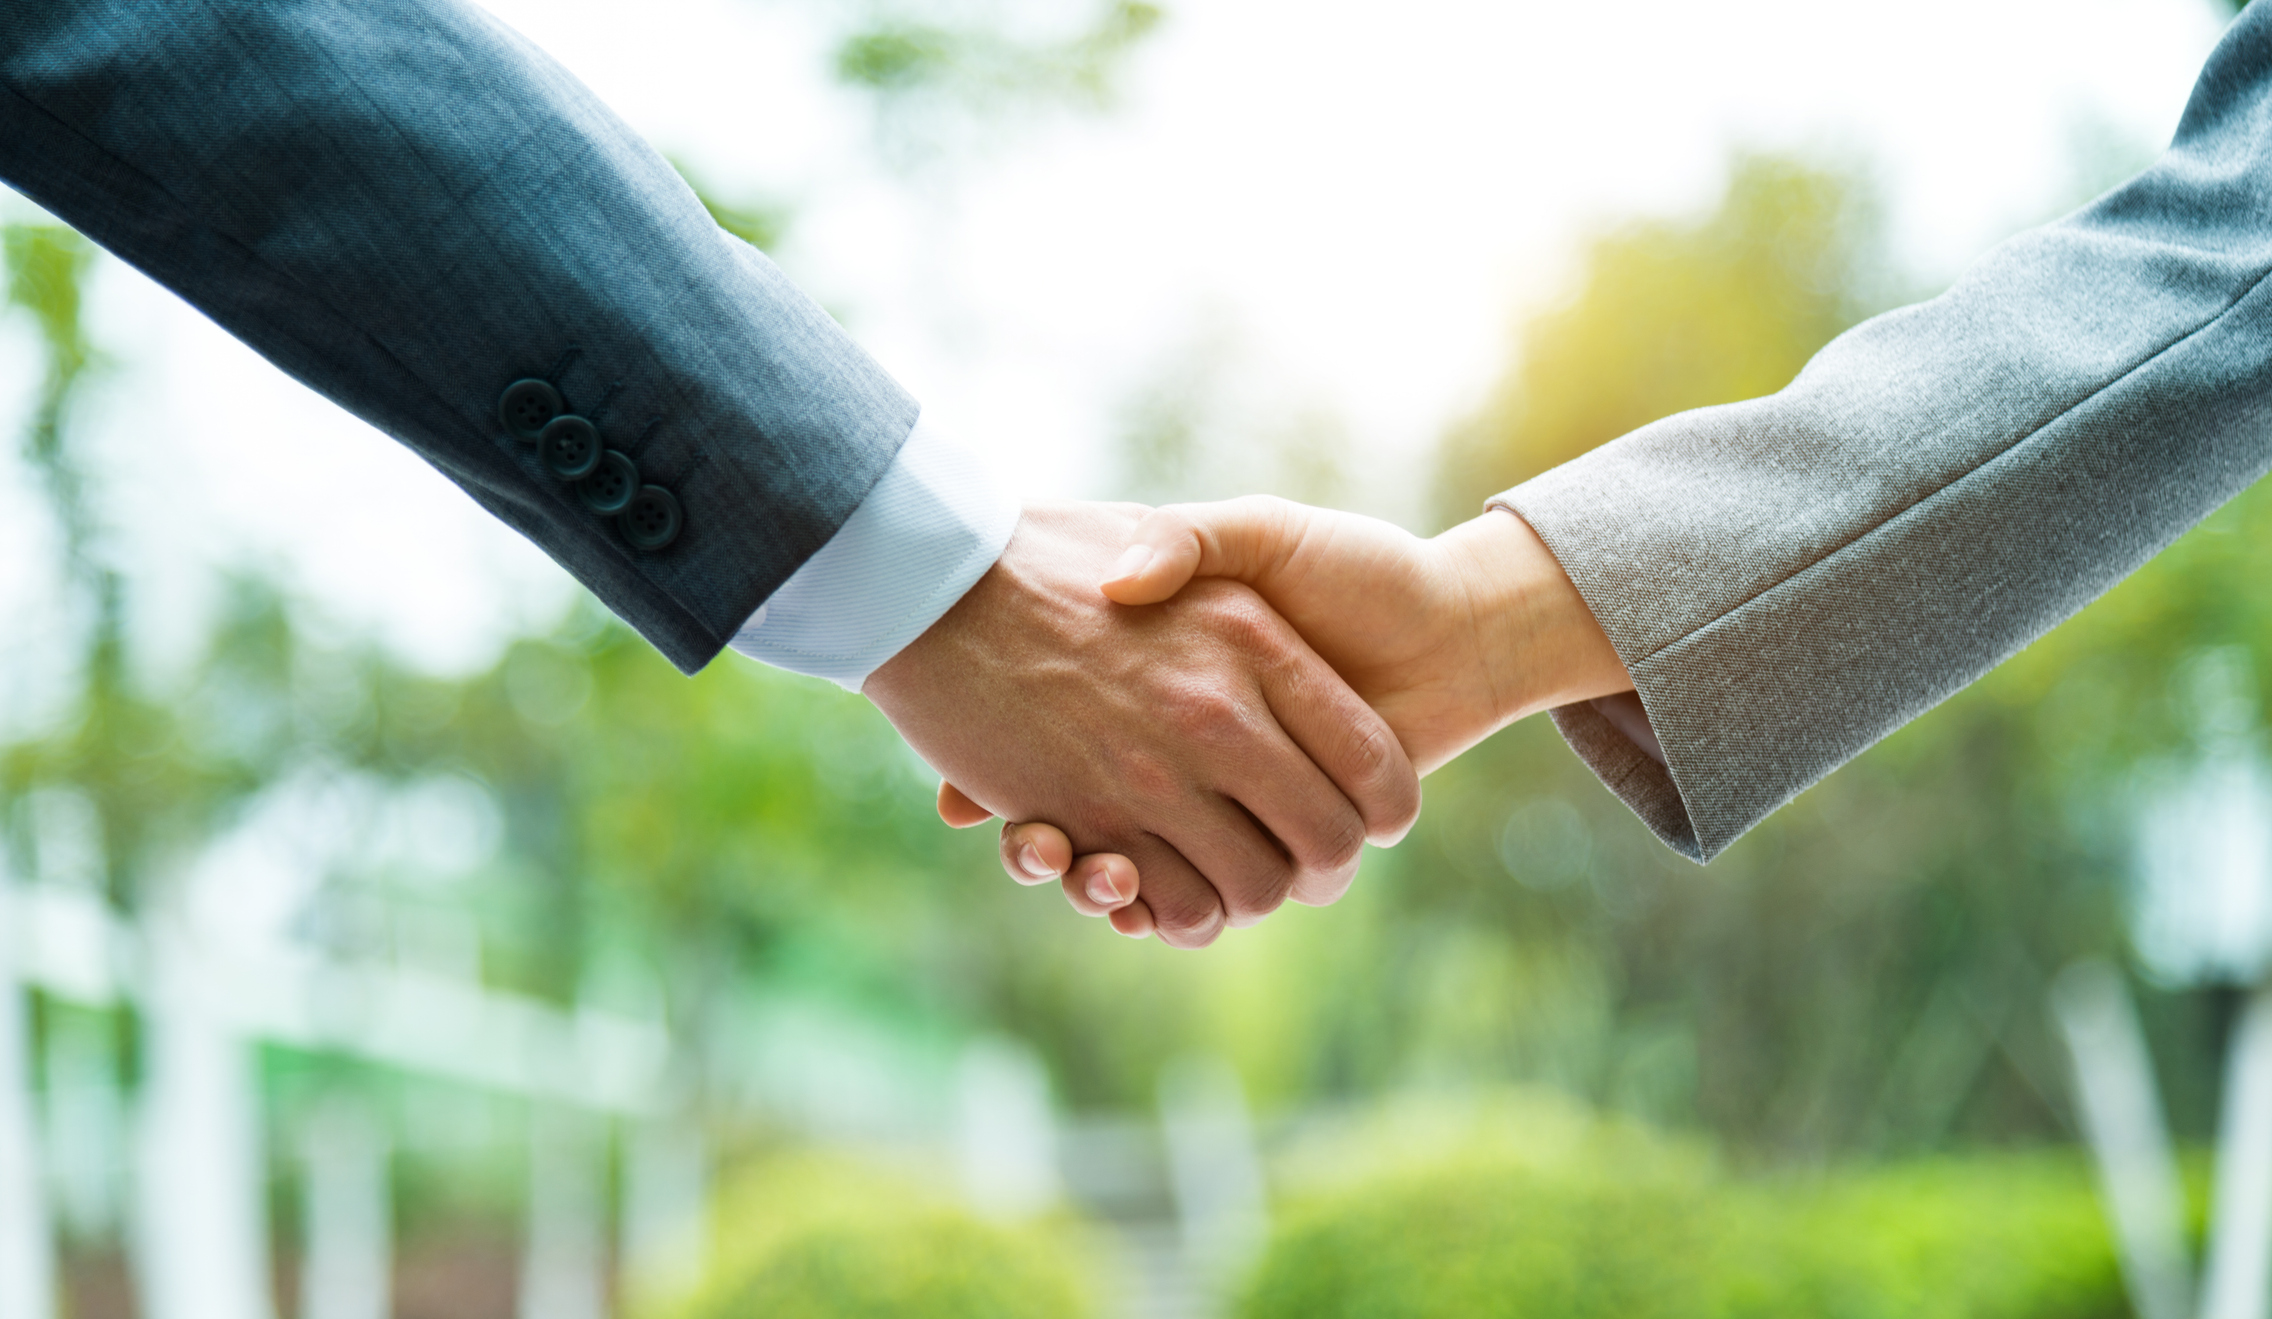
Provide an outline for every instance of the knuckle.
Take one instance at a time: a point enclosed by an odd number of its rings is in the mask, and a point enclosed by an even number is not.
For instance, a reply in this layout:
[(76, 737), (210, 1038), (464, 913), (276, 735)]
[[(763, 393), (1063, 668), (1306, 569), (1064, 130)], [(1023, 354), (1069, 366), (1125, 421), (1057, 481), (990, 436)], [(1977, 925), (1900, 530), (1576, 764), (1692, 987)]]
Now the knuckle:
[(1226, 915), (1226, 925), (1236, 928), (1247, 928), (1258, 924), (1283, 905), (1293, 890), (1291, 882), (1275, 886), (1267, 895), (1259, 895), (1232, 903)]
[(1358, 729), (1348, 752), (1355, 779), (1369, 795), (1395, 797), (1400, 790), (1407, 775), (1403, 772), (1401, 748), (1393, 743), (1393, 736), (1386, 729), (1375, 726)]
[(1337, 901), (1352, 885), (1357, 873), (1357, 867), (1352, 866), (1342, 871), (1305, 875), (1288, 895), (1290, 901), (1309, 906), (1325, 906)]
[(1206, 947), (1215, 941), (1227, 926), (1219, 912), (1214, 912), (1201, 924), (1171, 926), (1163, 923), (1157, 926), (1157, 933), (1163, 942), (1180, 949), (1197, 949)]
[(1217, 645), (1275, 651), (1283, 649), (1283, 624), (1261, 596), (1241, 583), (1223, 578), (1195, 580), (1178, 599), (1186, 626)]
[(1202, 886), (1178, 884), (1171, 892), (1147, 894), (1156, 921), (1164, 928), (1182, 930), (1204, 925), (1215, 918), (1220, 911), (1216, 895)]
[(1215, 685), (1192, 685), (1179, 690), (1172, 699), (1168, 720), (1179, 736), (1204, 745), (1220, 747), (1241, 741), (1249, 726), (1248, 712), (1237, 696)]
[(1418, 783), (1400, 746), (1386, 727), (1375, 724), (1358, 729), (1348, 753), (1353, 782), (1357, 788), (1355, 805), (1371, 826), (1377, 829), (1400, 830), (1410, 825), (1420, 810)]
[(1347, 838), (1336, 838), (1329, 852), (1305, 863), (1287, 887), (1284, 898), (1309, 902), (1318, 894), (1336, 895), (1346, 889), (1353, 880), (1362, 862), (1363, 833), (1361, 826)]
[(1369, 723), (1356, 730), (1349, 753), (1354, 770), (1369, 780), (1385, 779), (1391, 772), (1395, 758), (1390, 745), (1390, 735), (1385, 728)]
[(1306, 884), (1316, 877), (1350, 871), (1359, 863), (1368, 832), (1364, 819), (1354, 810), (1343, 807), (1333, 811), (1330, 817), (1305, 822), (1300, 831), (1287, 833), (1280, 840), (1301, 873), (1299, 883)]
[(1146, 899), (1150, 903), (1157, 931), (1162, 939), (1177, 947), (1203, 947), (1218, 936), (1225, 924), (1225, 915), (1212, 894), (1178, 892), (1160, 900)]
[(1353, 871), (1361, 858), (1367, 831), (1363, 819), (1352, 811), (1338, 817), (1325, 840), (1318, 862), (1313, 868), (1335, 874)]
[(1235, 882), (1217, 884), (1228, 924), (1237, 928), (1253, 925), (1283, 905), (1299, 878), (1297, 866), (1291, 862), (1258, 868), (1251, 873), (1239, 876)]
[(1210, 621), (1213, 629), (1223, 640), (1247, 653), (1275, 652), (1281, 649), (1281, 629), (1277, 618), (1257, 596), (1242, 591), (1221, 593), (1211, 602)]
[(1198, 529), (1197, 520), (1193, 514), (1191, 504), (1168, 504), (1155, 509), (1146, 516), (1144, 530), (1159, 536), (1170, 537), (1195, 534)]
[(1121, 782), (1136, 800), (1155, 801), (1171, 797), (1177, 790), (1179, 777), (1168, 762), (1155, 753), (1132, 749), (1122, 755), (1116, 767)]
[(1271, 494), (1251, 494), (1237, 497), (1230, 501), (1233, 511), (1248, 521), (1267, 524), (1283, 521), (1291, 515), (1297, 506), (1291, 501)]

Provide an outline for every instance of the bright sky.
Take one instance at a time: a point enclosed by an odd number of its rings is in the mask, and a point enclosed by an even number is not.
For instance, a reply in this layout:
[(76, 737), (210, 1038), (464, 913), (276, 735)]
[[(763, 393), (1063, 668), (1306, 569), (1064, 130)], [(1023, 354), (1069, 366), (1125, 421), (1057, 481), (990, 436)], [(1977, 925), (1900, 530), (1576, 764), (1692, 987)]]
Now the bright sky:
[[(1060, 116), (912, 180), (880, 166), (866, 103), (828, 82), (829, 11), (797, 0), (644, 0), (632, 22), (620, 0), (493, 0), (489, 8), (554, 54), (660, 148), (692, 165), (723, 194), (778, 198), (797, 211), (782, 261), (947, 424), (992, 457), (1027, 496), (1104, 494), (1116, 411), (1191, 344), (1223, 341), (1242, 393), (1263, 413), (1329, 410), (1347, 423), (1368, 510), (1408, 517), (1438, 435), (1473, 404), (1505, 357), (1516, 315), (1566, 282), (1575, 238), (1600, 220), (1707, 204), (1731, 144), (1825, 148), (1863, 154), (1880, 168), (1904, 258), (1937, 280), (2070, 195), (2079, 124), (2149, 147), (2165, 141), (2225, 16), (2212, 0), (1915, 0), (1898, 7), (1764, 0), (1719, 3), (1430, 0), (1170, 0), (1169, 21), (1133, 64), (1123, 105), (1110, 117)], [(158, 639), (193, 635), (216, 563), (265, 563), (351, 628), (376, 630), (410, 658), (441, 669), (483, 664), (511, 632), (548, 620), (568, 598), (564, 575), (404, 451), (293, 384), (148, 282), (111, 262), (96, 291), (93, 328), (119, 365), (84, 431), (99, 447), (122, 555), (149, 584), (140, 599)], [(0, 607), (21, 624), (0, 632), (0, 711), (36, 692), (55, 649), (43, 527), (12, 457), (0, 462)], [(0, 328), (0, 419), (21, 417), (37, 355), (20, 317)]]

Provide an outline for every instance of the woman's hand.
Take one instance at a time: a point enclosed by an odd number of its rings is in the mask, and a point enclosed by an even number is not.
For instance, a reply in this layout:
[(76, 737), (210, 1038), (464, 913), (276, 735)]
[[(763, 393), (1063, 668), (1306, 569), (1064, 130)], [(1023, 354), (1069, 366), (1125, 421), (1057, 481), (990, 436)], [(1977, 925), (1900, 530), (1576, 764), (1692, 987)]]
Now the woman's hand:
[(1101, 590), (1122, 605), (1146, 605), (1171, 598), (1195, 577), (1220, 576), (1245, 581), (1263, 595), (1393, 728), (1423, 774), (1498, 726), (1503, 702), (1478, 619), (1479, 582), (1451, 537), (1423, 540), (1385, 521), (1258, 496), (1218, 503), (1163, 507), (1146, 515)]

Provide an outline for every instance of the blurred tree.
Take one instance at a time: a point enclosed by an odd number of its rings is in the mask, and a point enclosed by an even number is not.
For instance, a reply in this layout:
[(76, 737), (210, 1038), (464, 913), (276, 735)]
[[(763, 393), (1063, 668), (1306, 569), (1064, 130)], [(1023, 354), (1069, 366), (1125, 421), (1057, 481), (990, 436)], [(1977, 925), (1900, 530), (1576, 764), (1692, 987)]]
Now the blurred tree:
[(4, 252), (7, 274), (7, 306), (29, 312), (38, 328), (46, 363), (36, 403), (24, 436), (24, 454), (41, 481), (60, 525), (67, 562), (74, 574), (90, 581), (102, 573), (94, 558), (95, 531), (79, 457), (65, 445), (66, 414), (98, 360), (83, 326), (81, 287), (96, 250), (73, 230), (57, 225), (18, 223), (0, 229), (0, 252)]
[(90, 808), (95, 830), (97, 880), (113, 902), (132, 903), (151, 861), (178, 837), (188, 818), (204, 815), (229, 794), (240, 778), (230, 767), (189, 763), (175, 753), (174, 712), (134, 691), (126, 653), (123, 580), (103, 553), (100, 519), (83, 456), (73, 443), (72, 422), (102, 363), (82, 324), (82, 287), (96, 257), (94, 247), (67, 227), (19, 222), (0, 229), (0, 250), (7, 264), (7, 304), (32, 316), (46, 363), (23, 440), (23, 454), (41, 489), (58, 534), (67, 601), (80, 631), (80, 686), (44, 737), (0, 750), (0, 837), (26, 869), (38, 866), (37, 841), (23, 807), (37, 790), (65, 790)]
[(1777, 391), (1830, 337), (1889, 301), (1881, 222), (1873, 190), (1859, 170), (1749, 152), (1735, 157), (1724, 194), (1713, 214), (1696, 221), (1645, 221), (1622, 226), (1590, 242), (1571, 300), (1531, 318), (1520, 334), (1521, 352), (1478, 416), (1451, 436), (1441, 462), (1438, 504), (1444, 523), (1467, 519), (1488, 496), (1664, 415)]
[(1115, 77), (1126, 54), (1159, 24), (1164, 11), (1142, 0), (1107, 0), (1086, 29), (1055, 38), (1023, 39), (996, 25), (947, 26), (890, 11), (844, 39), (837, 49), (836, 72), (845, 83), (895, 97), (936, 93), (982, 108), (1023, 101), (1070, 101), (1100, 107), (1109, 103), (1115, 89)]
[[(1165, 11), (1145, 0), (1104, 0), (1091, 9), (1023, 10), (1013, 6), (977, 6), (956, 22), (942, 22), (939, 9), (888, 1), (872, 5), (836, 47), (835, 72), (841, 83), (875, 95), (886, 158), (904, 167), (930, 162), (950, 149), (966, 147), (1011, 120), (1031, 120), (1038, 112), (1061, 107), (1097, 111), (1113, 105), (1128, 58), (1160, 24)], [(1086, 20), (1069, 27), (1063, 19), (1077, 12)]]

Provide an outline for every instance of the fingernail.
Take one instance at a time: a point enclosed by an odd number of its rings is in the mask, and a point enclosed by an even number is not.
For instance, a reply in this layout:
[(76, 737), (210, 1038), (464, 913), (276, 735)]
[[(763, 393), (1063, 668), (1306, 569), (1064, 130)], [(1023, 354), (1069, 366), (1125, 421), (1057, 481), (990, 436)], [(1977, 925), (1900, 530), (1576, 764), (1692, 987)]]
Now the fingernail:
[(1117, 581), (1137, 576), (1152, 560), (1155, 554), (1150, 547), (1142, 544), (1134, 544), (1125, 549), (1116, 562), (1111, 576), (1106, 580)]
[(1092, 901), (1102, 906), (1111, 906), (1119, 904), (1120, 896), (1107, 871), (1100, 870), (1089, 878), (1087, 885), (1087, 891)]
[(1029, 843), (1022, 846), (1018, 854), (1018, 863), (1021, 870), (1030, 877), (1038, 880), (1056, 877), (1057, 872), (1049, 867), (1033, 844)]

